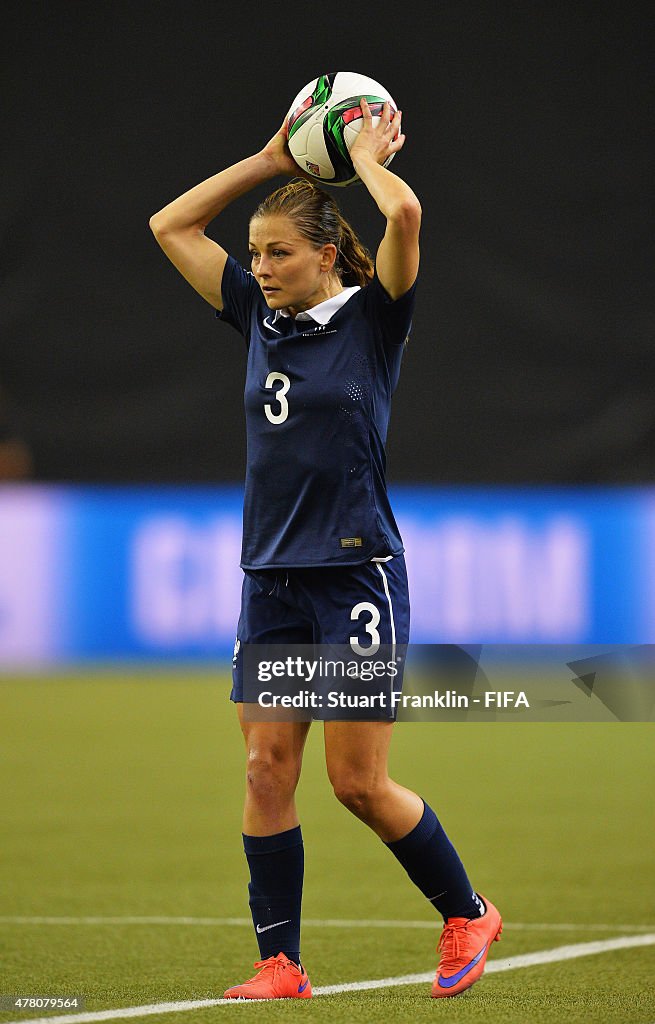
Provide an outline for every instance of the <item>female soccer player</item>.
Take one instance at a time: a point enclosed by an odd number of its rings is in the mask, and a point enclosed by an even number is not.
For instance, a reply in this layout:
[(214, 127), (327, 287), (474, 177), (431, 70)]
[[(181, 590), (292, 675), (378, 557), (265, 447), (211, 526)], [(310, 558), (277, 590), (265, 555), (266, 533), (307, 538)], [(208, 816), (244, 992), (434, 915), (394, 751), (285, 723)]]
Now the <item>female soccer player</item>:
[[(409, 603), (402, 543), (386, 493), (384, 450), (392, 396), (411, 323), (419, 258), (420, 205), (410, 186), (381, 164), (404, 146), (400, 115), (386, 105), (376, 126), (366, 100), (361, 100), (363, 126), (350, 154), (358, 175), (387, 222), (374, 263), (330, 196), (302, 177), (287, 148), (285, 124), (262, 150), (195, 186), (151, 218), (150, 225), (163, 251), (194, 288), (247, 339), (248, 349), (246, 384), (247, 462), (242, 563), (245, 574), (235, 650), (232, 700), (236, 702), (248, 757), (242, 840), (250, 871), (249, 900), (260, 952), (256, 976), (224, 993), (229, 999), (309, 998), (312, 990), (300, 956), (300, 921), (304, 855), (295, 797), (308, 721), (251, 721), (244, 712), (242, 652), (245, 644), (352, 644), (355, 651), (408, 643)], [(432, 991), (434, 997), (453, 996), (471, 986), (481, 976), (491, 943), (503, 928), (497, 908), (474, 892), (459, 857), (428, 803), (390, 778), (386, 768), (393, 721), (325, 721), (326, 767), (337, 798), (379, 836), (445, 921), (438, 948), (441, 954)], [(250, 274), (204, 233), (206, 227), (231, 201), (279, 174), (297, 178), (271, 194), (257, 208), (249, 222)]]

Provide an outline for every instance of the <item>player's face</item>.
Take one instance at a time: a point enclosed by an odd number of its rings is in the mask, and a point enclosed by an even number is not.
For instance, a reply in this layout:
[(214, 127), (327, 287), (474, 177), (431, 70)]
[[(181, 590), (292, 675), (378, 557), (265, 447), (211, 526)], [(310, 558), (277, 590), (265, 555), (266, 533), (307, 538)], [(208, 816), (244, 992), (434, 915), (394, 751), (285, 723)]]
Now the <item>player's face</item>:
[(249, 244), (252, 271), (270, 309), (289, 308), (292, 314), (308, 309), (341, 290), (341, 285), (336, 275), (331, 273), (336, 255), (336, 247), (330, 244), (317, 249), (299, 233), (291, 218), (281, 216), (268, 216), (251, 220)]

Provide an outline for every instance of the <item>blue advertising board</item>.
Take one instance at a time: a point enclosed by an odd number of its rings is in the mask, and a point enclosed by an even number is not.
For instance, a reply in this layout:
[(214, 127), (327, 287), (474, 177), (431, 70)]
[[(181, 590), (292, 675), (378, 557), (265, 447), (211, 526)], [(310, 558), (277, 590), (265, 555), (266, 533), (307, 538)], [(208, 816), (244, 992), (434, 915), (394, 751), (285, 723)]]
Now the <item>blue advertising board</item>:
[[(242, 490), (237, 487), (54, 487), (14, 485), (0, 488), (0, 666), (110, 659), (223, 659), (231, 654), (238, 614), (242, 573), (239, 567)], [(433, 488), (427, 487), (392, 487), (392, 501), (405, 543), (412, 604), (413, 643), (506, 644), (655, 643), (655, 491), (648, 489)]]

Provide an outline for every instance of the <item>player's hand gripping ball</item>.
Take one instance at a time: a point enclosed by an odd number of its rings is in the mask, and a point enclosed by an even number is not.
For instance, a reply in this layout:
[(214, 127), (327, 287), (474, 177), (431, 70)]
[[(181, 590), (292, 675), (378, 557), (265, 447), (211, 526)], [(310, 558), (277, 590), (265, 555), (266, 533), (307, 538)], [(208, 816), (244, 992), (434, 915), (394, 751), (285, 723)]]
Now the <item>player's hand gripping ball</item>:
[[(321, 76), (307, 84), (294, 99), (287, 116), (288, 147), (298, 166), (318, 182), (338, 186), (347, 186), (359, 180), (349, 154), (363, 124), (363, 118), (360, 101), (363, 96), (368, 102), (373, 118), (373, 126), (377, 126), (385, 102), (389, 102), (392, 116), (396, 113), (396, 104), (386, 89), (371, 78), (354, 72), (333, 72)], [(393, 158), (392, 153), (383, 164), (387, 167)]]

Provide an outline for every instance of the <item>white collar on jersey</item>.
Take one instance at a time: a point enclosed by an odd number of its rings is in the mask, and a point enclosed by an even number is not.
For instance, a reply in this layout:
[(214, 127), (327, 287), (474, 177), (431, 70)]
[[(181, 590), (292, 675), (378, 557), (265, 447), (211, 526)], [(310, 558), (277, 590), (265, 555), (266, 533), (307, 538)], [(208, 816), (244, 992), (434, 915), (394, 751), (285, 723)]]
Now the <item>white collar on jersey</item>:
[[(345, 303), (354, 293), (361, 289), (359, 285), (345, 288), (336, 295), (329, 298), (309, 309), (301, 312), (296, 315), (296, 320), (306, 321), (311, 319), (321, 325), (327, 324), (332, 317)], [(288, 309), (276, 309), (273, 319), (273, 324), (281, 317), (290, 317)]]

